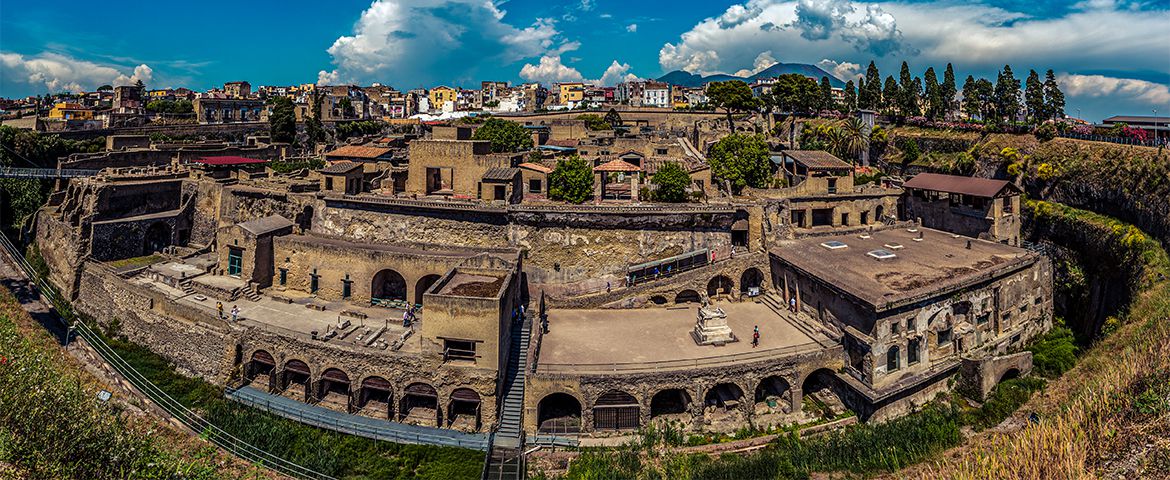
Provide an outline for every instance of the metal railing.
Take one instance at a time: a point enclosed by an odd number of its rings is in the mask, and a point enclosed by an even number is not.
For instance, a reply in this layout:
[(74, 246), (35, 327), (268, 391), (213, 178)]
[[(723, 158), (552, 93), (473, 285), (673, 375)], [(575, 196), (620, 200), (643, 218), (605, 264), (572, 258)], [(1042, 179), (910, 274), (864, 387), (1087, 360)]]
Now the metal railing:
[(813, 352), (824, 348), (816, 341), (807, 343), (764, 350), (758, 350), (734, 354), (672, 360), (636, 362), (582, 363), (551, 363), (543, 362), (537, 365), (534, 371), (538, 373), (609, 373), (616, 372), (631, 373), (700, 368), (772, 359), (792, 355)]
[(38, 179), (65, 178), (70, 178), (89, 177), (97, 174), (99, 170), (67, 169), (33, 168), (0, 167), (0, 178), (15, 178)]
[(219, 447), (246, 461), (264, 466), (281, 474), (297, 478), (331, 480), (335, 478), (318, 472), (267, 452), (234, 436), (208, 421), (189, 409), (160, 389), (123, 359), (87, 324), (72, 313), (71, 305), (52, 285), (39, 276), (18, 250), (5, 235), (0, 234), (0, 243), (16, 265), (54, 307), (62, 324), (79, 335), (111, 366), (142, 394), (181, 423)]
[(374, 419), (370, 422), (364, 422), (341, 417), (350, 415), (291, 400), (284, 402), (285, 398), (280, 396), (277, 402), (272, 401), (273, 395), (253, 390), (261, 395), (251, 394), (243, 387), (229, 391), (229, 398), (242, 404), (302, 423), (337, 432), (383, 441), (427, 445), (435, 445), (484, 450), (487, 444), (487, 436), (483, 434), (470, 434), (450, 430), (451, 434), (412, 432), (406, 431), (427, 428)]

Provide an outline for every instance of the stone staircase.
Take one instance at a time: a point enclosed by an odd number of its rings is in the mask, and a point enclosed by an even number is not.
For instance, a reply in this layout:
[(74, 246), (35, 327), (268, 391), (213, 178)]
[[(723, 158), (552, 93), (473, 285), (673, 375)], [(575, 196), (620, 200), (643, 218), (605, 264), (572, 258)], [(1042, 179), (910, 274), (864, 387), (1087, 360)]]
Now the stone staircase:
[(249, 300), (253, 302), (259, 302), (261, 299), (260, 295), (254, 290), (251, 284), (247, 284), (241, 289), (240, 294)]
[(526, 316), (518, 328), (512, 328), (510, 348), (504, 382), (504, 391), (499, 423), (485, 470), (485, 479), (522, 479), (526, 477), (522, 452), (523, 442), (523, 427), (524, 393), (527, 369), (527, 359), (532, 321), (530, 316)]
[(758, 297), (758, 301), (768, 307), (778, 315), (782, 317), (796, 328), (823, 345), (826, 343), (825, 336), (832, 340), (833, 336), (810, 323), (802, 320), (795, 314), (789, 311), (785, 300), (774, 292), (768, 292)]
[(196, 293), (192, 284), (192, 280), (183, 280), (179, 285), (183, 292), (187, 295), (193, 295)]

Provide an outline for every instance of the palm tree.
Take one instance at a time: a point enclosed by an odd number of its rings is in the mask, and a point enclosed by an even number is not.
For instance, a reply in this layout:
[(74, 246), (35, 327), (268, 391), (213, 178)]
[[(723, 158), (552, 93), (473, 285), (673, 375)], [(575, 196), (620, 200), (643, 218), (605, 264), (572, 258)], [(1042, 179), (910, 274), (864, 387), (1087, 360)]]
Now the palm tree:
[(841, 155), (842, 149), (845, 139), (840, 128), (832, 127), (828, 127), (825, 131), (825, 135), (826, 149), (835, 155)]
[(865, 125), (859, 118), (854, 117), (847, 120), (841, 127), (842, 142), (840, 151), (844, 156), (848, 156), (851, 164), (859, 157), (862, 151), (866, 148), (868, 143), (865, 132)]

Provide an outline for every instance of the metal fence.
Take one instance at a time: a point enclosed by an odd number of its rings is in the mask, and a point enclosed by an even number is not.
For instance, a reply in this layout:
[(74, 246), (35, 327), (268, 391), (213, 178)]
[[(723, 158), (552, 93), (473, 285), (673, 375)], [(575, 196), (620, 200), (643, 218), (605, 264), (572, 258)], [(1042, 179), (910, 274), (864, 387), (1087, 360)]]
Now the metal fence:
[(1164, 138), (1154, 139), (1153, 138), (1143, 141), (1131, 138), (1096, 134), (1082, 134), (1069, 132), (1059, 134), (1060, 137), (1093, 141), (1106, 142), (1118, 144), (1155, 147), (1159, 145), (1166, 145), (1168, 141)]
[(86, 323), (72, 313), (71, 305), (54, 287), (38, 275), (36, 271), (25, 260), (22, 254), (5, 235), (0, 234), (0, 243), (16, 265), (52, 305), (59, 315), (58, 320), (86, 340), (97, 353), (142, 394), (191, 430), (197, 432), (217, 446), (249, 462), (266, 467), (281, 474), (296, 478), (330, 480), (334, 478), (272, 454), (237, 438), (190, 410), (156, 386), (124, 360)]
[(612, 372), (631, 373), (700, 368), (771, 359), (786, 356), (817, 351), (823, 348), (818, 342), (811, 342), (803, 344), (725, 355), (673, 360), (638, 362), (619, 362), (583, 364), (575, 363), (539, 363), (533, 371), (544, 373), (607, 373)]
[(99, 170), (62, 169), (40, 168), (28, 168), (0, 167), (0, 178), (50, 179), (55, 178), (68, 178), (89, 177), (97, 174)]
[(316, 406), (305, 404), (285, 397), (268, 394), (250, 387), (243, 387), (228, 391), (229, 398), (246, 405), (306, 424), (343, 433), (372, 439), (392, 442), (457, 447), (481, 450), (487, 450), (487, 436), (483, 434), (472, 434), (449, 430), (442, 430), (391, 422), (367, 417), (353, 416)]

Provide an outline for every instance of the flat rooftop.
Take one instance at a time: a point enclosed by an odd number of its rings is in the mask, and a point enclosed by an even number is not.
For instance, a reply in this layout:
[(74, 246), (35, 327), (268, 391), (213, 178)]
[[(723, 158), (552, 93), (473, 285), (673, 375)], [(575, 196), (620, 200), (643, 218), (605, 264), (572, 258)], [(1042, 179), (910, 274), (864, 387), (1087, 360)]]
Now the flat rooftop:
[(507, 275), (475, 274), (457, 271), (443, 286), (436, 294), (471, 297), (494, 298), (498, 296)]
[[(763, 304), (751, 302), (722, 302), (713, 304), (725, 311), (728, 325), (740, 341), (720, 346), (699, 346), (690, 336), (697, 319), (698, 304), (687, 307), (632, 309), (549, 309), (548, 314), (549, 331), (542, 339), (537, 371), (576, 372), (624, 371), (686, 369), (749, 361), (754, 361), (822, 348), (816, 340)], [(760, 327), (761, 336), (760, 347), (753, 348), (750, 342), (755, 325)]]
[[(838, 290), (880, 309), (933, 292), (941, 294), (951, 289), (1000, 275), (1035, 261), (1035, 255), (1023, 249), (993, 242), (954, 235), (948, 232), (919, 227), (890, 229), (872, 232), (867, 239), (858, 233), (809, 238), (784, 243), (773, 248), (770, 253), (783, 263), (801, 270)], [(832, 245), (838, 248), (829, 248), (824, 245)], [(922, 240), (916, 240), (921, 232)]]

